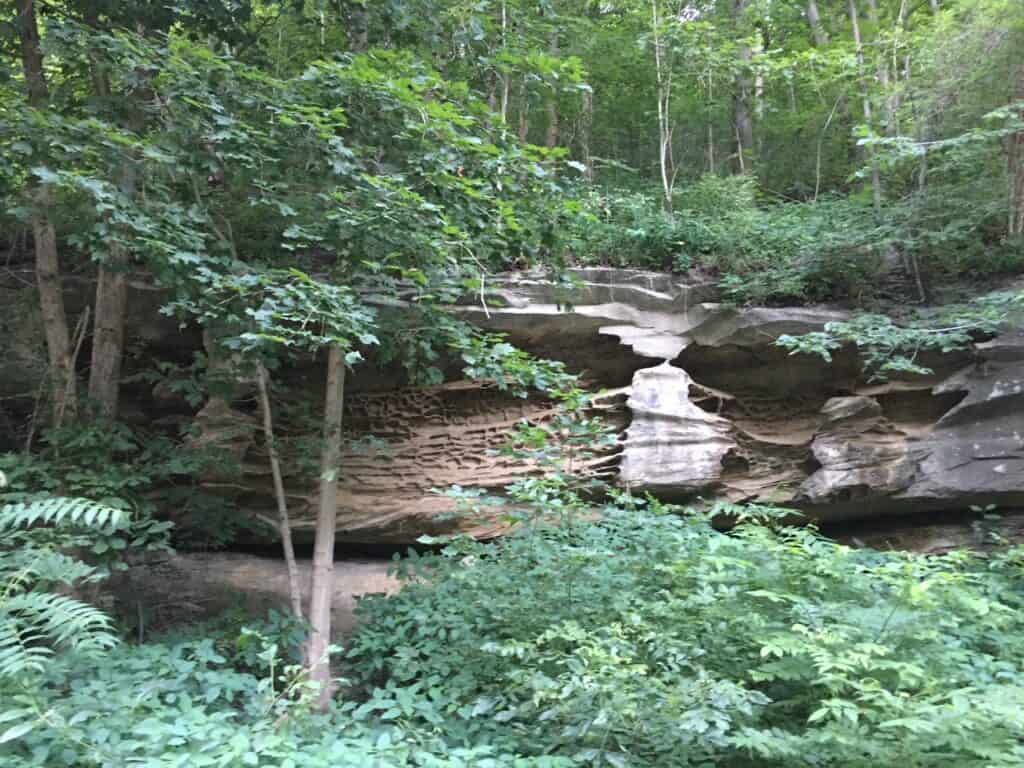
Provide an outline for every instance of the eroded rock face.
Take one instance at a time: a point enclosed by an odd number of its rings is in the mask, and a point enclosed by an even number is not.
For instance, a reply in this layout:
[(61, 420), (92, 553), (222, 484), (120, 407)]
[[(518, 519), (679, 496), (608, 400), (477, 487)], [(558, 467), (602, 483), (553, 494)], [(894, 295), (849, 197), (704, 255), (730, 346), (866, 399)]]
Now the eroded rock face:
[(516, 273), (505, 276), (493, 287), (495, 302), (467, 304), (458, 309), (479, 326), (506, 333), (514, 343), (537, 354), (565, 361), (575, 369), (586, 371), (602, 383), (616, 386), (628, 384), (634, 371), (649, 361), (673, 360), (693, 344), (716, 348), (733, 346), (747, 348), (761, 347), (783, 334), (798, 334), (821, 329), (828, 322), (847, 318), (849, 313), (828, 309), (790, 308), (753, 308), (741, 310), (713, 302), (717, 295), (711, 283), (685, 283), (670, 275), (635, 270), (583, 269), (574, 271), (576, 285), (554, 284), (533, 273)]
[[(625, 398), (610, 401), (606, 414), (622, 433), (621, 452), (599, 456), (595, 470), (627, 487), (677, 501), (699, 496), (796, 506), (822, 521), (869, 518), (901, 513), (965, 509), (971, 505), (1024, 506), (1024, 335), (1011, 331), (971, 351), (921, 360), (934, 374), (881, 383), (866, 382), (855, 349), (839, 350), (831, 364), (811, 355), (791, 355), (774, 344), (780, 335), (813, 332), (847, 315), (833, 308), (733, 308), (716, 303), (708, 285), (688, 285), (666, 275), (624, 270), (580, 270), (576, 286), (554, 285), (534, 275), (509, 275), (498, 282), (486, 308), (473, 298), (457, 309), (486, 328), (507, 333), (511, 341), (537, 355), (563, 361), (598, 387), (622, 388)], [(454, 484), (496, 490), (537, 469), (493, 454), (520, 419), (539, 423), (552, 417), (551, 405), (541, 400), (521, 400), (463, 381), (429, 389), (388, 391), (361, 386), (357, 375), (344, 420), (355, 439), (341, 466), (339, 537), (341, 541), (407, 543), (426, 533), (464, 532), (487, 538), (505, 531), (499, 516), (452, 517), (453, 502), (433, 491)], [(258, 433), (243, 457), (244, 474), (227, 489), (239, 495), (244, 506), (274, 519), (268, 466)], [(294, 480), (288, 490), (296, 529), (311, 530), (316, 483)], [(369, 435), (377, 441), (368, 448), (359, 438)]]
[(688, 493), (717, 483), (724, 469), (723, 460), (730, 451), (736, 448), (731, 425), (727, 420), (700, 408), (690, 399), (691, 379), (686, 372), (666, 362), (656, 367), (638, 370), (634, 376), (627, 404), (632, 421), (626, 430), (618, 480), (621, 485), (631, 488), (636, 487), (667, 497)]
[[(518, 479), (539, 471), (534, 466), (497, 454), (518, 422), (525, 420), (542, 425), (556, 413), (552, 402), (519, 399), (494, 388), (458, 381), (434, 387), (382, 393), (356, 393), (346, 398), (344, 422), (348, 438), (342, 459), (338, 491), (339, 513), (338, 539), (345, 542), (407, 544), (424, 535), (466, 533), (479, 538), (493, 538), (508, 529), (500, 514), (478, 515), (458, 510), (455, 501), (442, 493), (454, 484), (497, 492)], [(223, 439), (225, 447), (241, 460), (241, 476), (211, 479), (206, 486), (236, 498), (242, 506), (273, 526), (277, 517), (272, 490), (269, 460), (261, 435), (253, 436), (251, 419), (236, 412), (208, 406), (200, 412), (201, 442)], [(290, 517), (299, 540), (313, 533), (318, 500), (316, 481), (293, 475), (285, 478)], [(600, 456), (591, 463), (595, 472), (613, 472), (614, 456)], [(623, 408), (612, 406), (607, 413), (612, 422), (623, 419)]]
[(862, 395), (831, 398), (822, 408), (822, 427), (811, 443), (811, 452), (820, 467), (802, 483), (796, 500), (822, 505), (841, 497), (847, 501), (875, 494), (890, 494), (904, 490), (912, 480), (914, 472), (907, 445), (907, 435), (887, 419), (877, 399)]
[(963, 399), (939, 419), (932, 431), (912, 446), (917, 469), (913, 481), (899, 497), (940, 502), (955, 498), (1005, 504), (1024, 505), (1024, 340), (1024, 332), (1017, 330), (1002, 335), (980, 347), (978, 361), (940, 384), (934, 389), (935, 394), (964, 393)]

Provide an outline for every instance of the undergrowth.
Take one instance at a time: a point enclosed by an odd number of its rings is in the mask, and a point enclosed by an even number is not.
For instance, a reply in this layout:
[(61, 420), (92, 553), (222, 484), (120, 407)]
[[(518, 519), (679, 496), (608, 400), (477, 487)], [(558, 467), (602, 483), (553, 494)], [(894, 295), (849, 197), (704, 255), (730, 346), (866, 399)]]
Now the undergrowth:
[[(693, 270), (718, 284), (727, 300), (743, 304), (799, 303), (837, 300), (866, 305), (886, 290), (899, 290), (899, 279), (912, 280), (915, 263), (926, 291), (938, 284), (958, 284), (981, 275), (1009, 275), (1024, 272), (1024, 240), (1001, 240), (987, 229), (996, 213), (949, 195), (942, 202), (946, 206), (923, 224), (919, 201), (896, 201), (879, 211), (858, 197), (825, 197), (813, 202), (777, 200), (759, 193), (754, 178), (706, 176), (679, 189), (672, 212), (665, 212), (658, 197), (649, 192), (588, 187), (576, 191), (583, 214), (569, 221), (565, 236), (576, 263), (685, 273)], [(882, 278), (885, 273), (896, 273), (898, 279)], [(915, 285), (910, 294), (918, 298)]]
[(326, 715), (311, 715), (296, 661), (287, 654), (295, 629), (285, 620), (220, 633), (119, 648), (101, 659), (62, 654), (52, 664), (3, 682), (3, 720), (27, 727), (0, 746), (4, 766), (517, 766), (756, 767), (904, 765), (969, 768), (1024, 765), (1024, 610), (1024, 551), (1014, 548), (988, 558), (962, 553), (940, 557), (850, 549), (805, 528), (778, 527), (773, 511), (760, 509), (728, 535), (714, 530), (707, 516), (623, 498), (593, 520), (527, 521), (519, 532), (496, 544), (454, 540), (443, 551), (399, 563), (410, 582), (399, 595), (364, 601), (362, 628), (347, 647), (345, 694)]

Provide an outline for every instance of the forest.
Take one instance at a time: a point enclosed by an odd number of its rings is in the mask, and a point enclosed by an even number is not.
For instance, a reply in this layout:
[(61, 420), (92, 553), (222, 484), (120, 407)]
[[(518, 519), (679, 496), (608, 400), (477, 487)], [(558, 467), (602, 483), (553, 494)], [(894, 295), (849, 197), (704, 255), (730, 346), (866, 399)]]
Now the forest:
[[(149, 766), (637, 768), (1024, 767), (1024, 529), (1017, 516), (1024, 503), (1024, 297), (1024, 2), (1002, 0), (6, 0), (0, 3), (0, 729), (0, 764), (14, 768)], [(269, 611), (193, 596), (153, 600), (131, 585), (141, 572), (171, 592), (185, 586), (159, 569), (180, 552), (270, 558), (281, 565), (283, 598)], [(831, 534), (828, 522), (855, 519), (873, 526), (905, 512), (906, 521), (957, 520), (971, 541), (920, 552)], [(348, 558), (389, 557), (399, 589), (358, 598), (354, 628), (340, 625), (334, 596)], [(750, 426), (756, 387), (773, 390), (758, 426), (785, 410), (786, 435)], [(754, 319), (750, 336), (695, 325), (704, 317)], [(679, 406), (642, 398), (684, 380)], [(928, 469), (955, 439), (971, 457)], [(426, 477), (404, 509), (401, 495), (418, 467)]]

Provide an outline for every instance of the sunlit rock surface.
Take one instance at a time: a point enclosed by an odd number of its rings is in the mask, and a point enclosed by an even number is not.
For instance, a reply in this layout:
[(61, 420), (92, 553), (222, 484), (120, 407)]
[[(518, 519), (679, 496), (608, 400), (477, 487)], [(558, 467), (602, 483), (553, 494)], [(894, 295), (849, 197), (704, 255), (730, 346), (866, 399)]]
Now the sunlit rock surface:
[(686, 372), (666, 362), (656, 367), (638, 370), (634, 376), (627, 404), (631, 422), (625, 433), (618, 480), (622, 486), (639, 488), (663, 495), (701, 489), (718, 482), (723, 471), (723, 458), (737, 446), (731, 435), (732, 427), (728, 420), (700, 408), (690, 398), (691, 379)]

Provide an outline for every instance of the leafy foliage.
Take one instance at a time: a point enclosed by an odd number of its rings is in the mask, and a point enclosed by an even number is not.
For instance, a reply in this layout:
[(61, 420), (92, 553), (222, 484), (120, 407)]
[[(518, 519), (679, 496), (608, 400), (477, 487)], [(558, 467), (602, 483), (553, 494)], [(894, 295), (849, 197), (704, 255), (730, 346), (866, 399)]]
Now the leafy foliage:
[(221, 497), (212, 497), (199, 486), (198, 478), (212, 467), (232, 467), (232, 463), (222, 450), (193, 448), (183, 436), (174, 438), (144, 430), (134, 430), (122, 423), (99, 420), (44, 431), (39, 448), (32, 454), (0, 454), (0, 471), (6, 471), (8, 486), (0, 495), (0, 499), (10, 502), (45, 502), (48, 496), (68, 494), (131, 514), (127, 530), (101, 534), (79, 544), (90, 551), (104, 570), (124, 568), (123, 553), (130, 547), (162, 548), (172, 530), (172, 523), (156, 518), (160, 508), (173, 508), (184, 525), (173, 533), (180, 541), (200, 547), (226, 544), (244, 522)]
[(742, 523), (730, 535), (715, 531), (707, 513), (681, 517), (655, 503), (624, 498), (602, 509), (600, 519), (533, 527), (496, 544), (453, 541), (443, 553), (402, 562), (401, 571), (414, 580), (397, 596), (371, 601), (351, 652), (358, 671), (370, 679), (387, 681), (367, 703), (407, 725), (436, 721), (442, 731), (474, 739), (512, 739), (525, 754), (559, 754), (585, 765), (872, 766), (910, 760), (920, 766), (1016, 764), (1024, 758), (1018, 741), (1022, 690), (1019, 549), (988, 561), (963, 554), (941, 558), (853, 550), (822, 538), (811, 529), (780, 528), (762, 518)]
[[(51, 665), (27, 687), (4, 689), (3, 725), (13, 724), (0, 739), (0, 758), (12, 768), (35, 766), (108, 766), (125, 762), (156, 767), (191, 765), (313, 766), (456, 768), (515, 765), (519, 768), (560, 768), (568, 763), (553, 757), (519, 758), (490, 746), (445, 741), (430, 729), (410, 730), (356, 710), (354, 702), (321, 716), (310, 713), (302, 680), (271, 638), (247, 634), (269, 672), (261, 674), (233, 669), (212, 638), (172, 640), (140, 646), (124, 646), (115, 657), (90, 661), (75, 656)], [(269, 674), (273, 667), (284, 667), (285, 677)]]
[(867, 370), (873, 380), (901, 374), (929, 374), (932, 370), (918, 362), (918, 355), (928, 351), (948, 352), (966, 349), (978, 338), (993, 335), (1008, 322), (1018, 317), (1024, 308), (1024, 293), (1011, 291), (985, 295), (966, 305), (951, 305), (936, 311), (920, 312), (906, 325), (900, 326), (887, 316), (866, 314), (857, 316), (849, 322), (831, 322), (821, 331), (798, 336), (782, 335), (777, 344), (796, 353), (816, 354), (827, 361), (831, 361), (832, 353), (846, 344), (853, 344), (860, 350)]
[[(115, 644), (110, 618), (86, 602), (52, 591), (59, 586), (70, 587), (99, 578), (98, 570), (67, 555), (62, 551), (78, 541), (72, 532), (77, 528), (114, 532), (127, 528), (127, 516), (121, 511), (83, 499), (53, 498), (44, 500), (0, 505), (0, 678), (18, 678), (32, 671), (40, 672), (57, 647), (95, 656)], [(51, 524), (41, 535), (35, 526), (41, 523)]]

